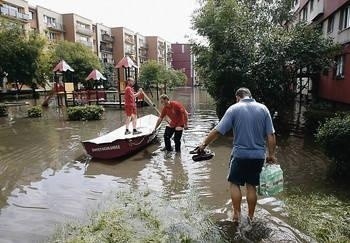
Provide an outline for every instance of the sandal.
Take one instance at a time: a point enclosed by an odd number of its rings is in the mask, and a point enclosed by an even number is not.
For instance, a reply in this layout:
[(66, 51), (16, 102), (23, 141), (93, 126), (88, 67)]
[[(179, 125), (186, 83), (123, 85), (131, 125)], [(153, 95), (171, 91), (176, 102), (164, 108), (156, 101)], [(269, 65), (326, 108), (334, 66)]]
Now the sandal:
[(209, 151), (202, 151), (204, 152), (193, 156), (192, 155), (192, 160), (197, 161), (209, 160), (213, 158), (214, 157), (214, 153), (213, 153)]

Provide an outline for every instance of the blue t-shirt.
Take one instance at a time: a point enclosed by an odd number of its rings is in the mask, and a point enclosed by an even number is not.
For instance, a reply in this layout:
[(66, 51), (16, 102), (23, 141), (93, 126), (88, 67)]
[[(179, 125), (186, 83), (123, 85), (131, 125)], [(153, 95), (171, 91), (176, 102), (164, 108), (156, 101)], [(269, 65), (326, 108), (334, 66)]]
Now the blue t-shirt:
[(275, 132), (270, 114), (266, 106), (250, 98), (245, 98), (228, 108), (223, 117), (215, 128), (219, 133), (223, 135), (231, 129), (233, 130), (233, 146), (232, 155), (236, 158), (259, 159), (264, 159), (266, 150), (265, 147), (267, 135), (272, 134)]

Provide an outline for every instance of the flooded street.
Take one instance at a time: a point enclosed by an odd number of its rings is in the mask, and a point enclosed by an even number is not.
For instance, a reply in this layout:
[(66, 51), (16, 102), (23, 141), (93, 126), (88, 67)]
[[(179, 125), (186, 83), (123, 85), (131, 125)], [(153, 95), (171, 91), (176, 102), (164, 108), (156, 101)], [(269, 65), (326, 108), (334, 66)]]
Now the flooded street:
[[(217, 155), (210, 161), (194, 162), (188, 152), (201, 142), (204, 137), (217, 122), (213, 101), (205, 91), (187, 88), (174, 91), (169, 95), (182, 102), (190, 113), (189, 128), (184, 134), (182, 142), (182, 150), (180, 154), (173, 153), (167, 154), (161, 151), (164, 126), (158, 136), (159, 140), (132, 156), (111, 161), (91, 160), (85, 153), (80, 141), (104, 134), (123, 125), (124, 115), (123, 110), (107, 109), (101, 121), (73, 122), (66, 121), (63, 111), (53, 106), (44, 111), (43, 117), (38, 119), (25, 119), (27, 107), (10, 107), (9, 117), (0, 118), (0, 242), (32, 242), (45, 241), (54, 231), (56, 226), (70, 221), (87, 219), (90, 212), (100, 209), (106, 200), (110, 200), (111, 193), (130, 186), (136, 189), (155, 191), (168, 200), (184, 197), (193, 190), (198, 192), (201, 202), (211, 210), (216, 220), (227, 220), (231, 218), (231, 207), (226, 178), (229, 155), (231, 151), (231, 137), (223, 137), (209, 147)], [(279, 136), (277, 157), (284, 171), (285, 184), (287, 188), (303, 185), (306, 191), (316, 187), (324, 186), (329, 162), (325, 155), (314, 145), (303, 138), (290, 136)], [(268, 212), (278, 219), (285, 219), (284, 214), (260, 199), (259, 207), (257, 215), (261, 217)], [(138, 110), (139, 116), (155, 113), (152, 107), (143, 107)]]

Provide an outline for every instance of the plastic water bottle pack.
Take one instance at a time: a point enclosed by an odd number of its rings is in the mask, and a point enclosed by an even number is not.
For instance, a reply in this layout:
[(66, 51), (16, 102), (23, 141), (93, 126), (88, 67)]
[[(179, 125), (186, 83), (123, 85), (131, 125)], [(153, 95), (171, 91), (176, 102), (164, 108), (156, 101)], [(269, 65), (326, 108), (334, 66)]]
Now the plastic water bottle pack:
[(279, 164), (267, 164), (265, 163), (260, 174), (260, 184), (258, 190), (259, 194), (265, 196), (272, 196), (278, 194), (278, 193), (283, 191), (283, 172)]

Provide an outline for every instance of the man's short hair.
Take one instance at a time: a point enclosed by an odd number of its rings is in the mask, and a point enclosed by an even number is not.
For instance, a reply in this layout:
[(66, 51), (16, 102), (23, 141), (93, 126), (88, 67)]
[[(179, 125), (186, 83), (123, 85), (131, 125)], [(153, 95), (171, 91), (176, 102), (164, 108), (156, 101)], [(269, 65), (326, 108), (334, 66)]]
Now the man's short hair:
[(163, 93), (160, 97), (160, 99), (166, 100), (170, 100), (169, 99), (168, 95), (164, 94)]
[(135, 81), (132, 77), (128, 77), (127, 80), (128, 81)]
[(241, 98), (247, 97), (247, 96), (251, 98), (251, 93), (249, 89), (244, 87), (239, 88), (236, 92), (235, 95)]

